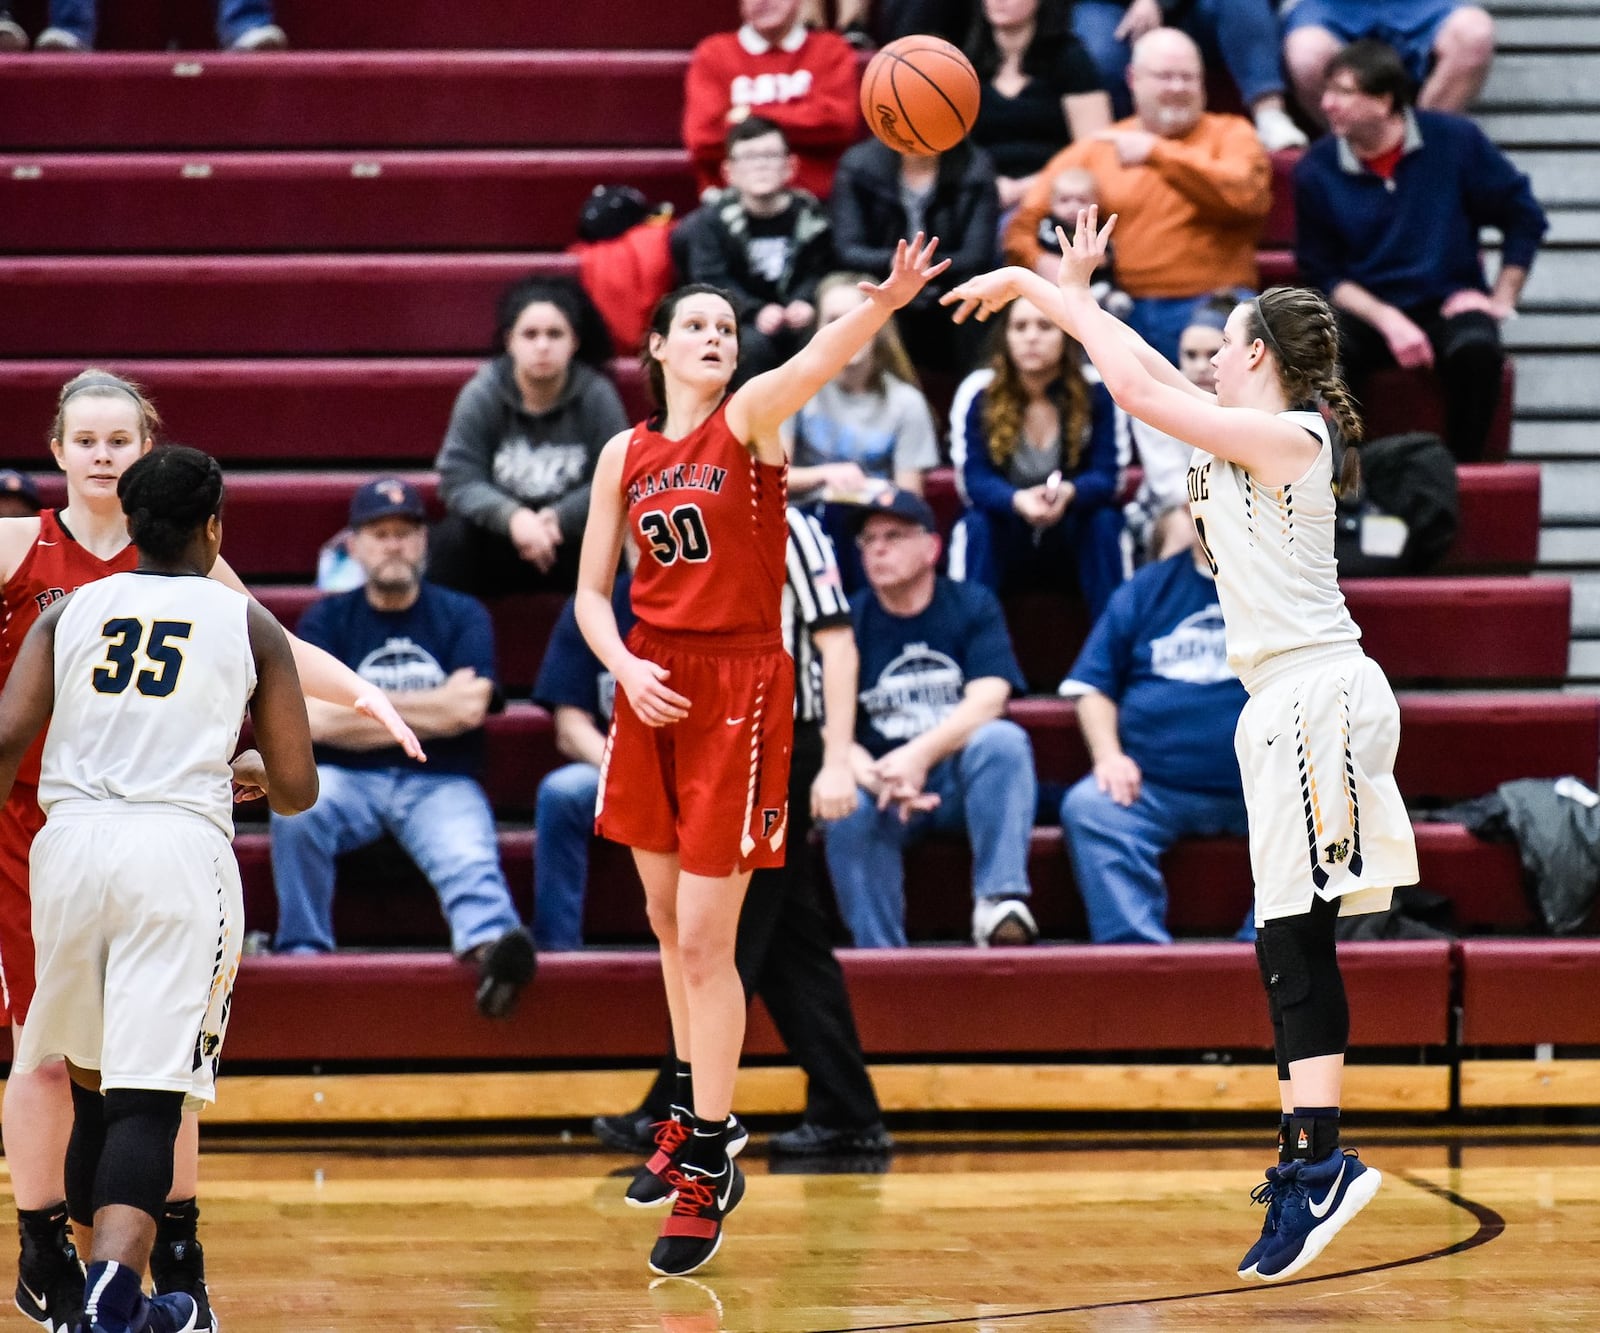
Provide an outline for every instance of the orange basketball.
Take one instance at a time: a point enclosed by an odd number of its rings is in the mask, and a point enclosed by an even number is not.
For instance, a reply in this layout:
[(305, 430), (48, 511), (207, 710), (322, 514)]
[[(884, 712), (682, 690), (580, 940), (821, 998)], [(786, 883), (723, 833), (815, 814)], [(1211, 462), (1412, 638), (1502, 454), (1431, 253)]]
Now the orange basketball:
[(943, 39), (926, 35), (908, 35), (886, 45), (873, 56), (863, 75), (860, 93), (861, 110), (871, 131), (882, 143), (903, 154), (928, 154), (946, 151), (960, 142), (971, 129), (978, 113), (981, 84), (971, 63), (959, 49)]

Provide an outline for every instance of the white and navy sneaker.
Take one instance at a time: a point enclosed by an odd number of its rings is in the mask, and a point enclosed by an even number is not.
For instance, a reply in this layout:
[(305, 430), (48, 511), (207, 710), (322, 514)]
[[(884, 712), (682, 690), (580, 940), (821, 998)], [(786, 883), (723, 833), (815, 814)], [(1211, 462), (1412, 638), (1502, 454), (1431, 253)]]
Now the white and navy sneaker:
[(1364, 1165), (1353, 1151), (1337, 1149), (1319, 1162), (1292, 1161), (1277, 1168), (1278, 1188), (1282, 1190), (1275, 1237), (1257, 1258), (1254, 1275), (1264, 1281), (1280, 1281), (1295, 1275), (1316, 1259), (1341, 1229), (1375, 1196), (1383, 1180), (1380, 1172)]
[(1267, 1168), (1265, 1180), (1253, 1189), (1250, 1197), (1253, 1203), (1265, 1206), (1267, 1211), (1261, 1233), (1239, 1264), (1237, 1270), (1239, 1278), (1255, 1277), (1257, 1264), (1265, 1252), (1276, 1240), (1282, 1202), (1287, 1192), (1288, 1186), (1281, 1182), (1279, 1165)]

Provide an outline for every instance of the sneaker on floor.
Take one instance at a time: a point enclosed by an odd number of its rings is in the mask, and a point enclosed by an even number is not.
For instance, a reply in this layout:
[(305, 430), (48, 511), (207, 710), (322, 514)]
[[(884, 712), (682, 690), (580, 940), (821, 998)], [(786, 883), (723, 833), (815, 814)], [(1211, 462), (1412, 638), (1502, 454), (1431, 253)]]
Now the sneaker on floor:
[(510, 1015), (522, 990), (533, 977), (537, 966), (537, 955), (531, 934), (520, 926), (506, 932), (481, 952), (480, 979), (476, 994), (476, 1002), (480, 1013), (487, 1018), (500, 1019)]
[(638, 1111), (623, 1115), (597, 1116), (590, 1122), (594, 1135), (606, 1147), (634, 1155), (646, 1155), (653, 1152), (655, 1127), (657, 1123), (649, 1112)]
[(1337, 1233), (1373, 1198), (1382, 1182), (1381, 1172), (1363, 1165), (1354, 1151), (1336, 1150), (1317, 1164), (1294, 1161), (1278, 1168), (1279, 1185), (1283, 1190), (1275, 1239), (1263, 1251), (1256, 1264), (1255, 1276), (1265, 1281), (1278, 1281), (1294, 1276), (1318, 1257)]
[(724, 1219), (741, 1202), (745, 1189), (744, 1174), (730, 1155), (719, 1172), (713, 1173), (691, 1165), (670, 1171), (670, 1182), (675, 1194), (672, 1214), (666, 1219), (649, 1259), (651, 1271), (666, 1276), (686, 1276), (707, 1264), (720, 1248)]
[(205, 1275), (203, 1247), (199, 1241), (184, 1240), (165, 1244), (157, 1243), (152, 1251), (149, 1266), (153, 1287), (158, 1295), (181, 1293), (188, 1295), (197, 1306), (196, 1329), (199, 1333), (217, 1333), (218, 1324), (210, 1304)]
[(68, 1333), (76, 1327), (83, 1314), (85, 1285), (84, 1272), (63, 1222), (55, 1244), (44, 1250), (33, 1249), (32, 1244), (26, 1244), (18, 1265), (19, 1276), (15, 1294), (15, 1306), (24, 1316), (51, 1333)]
[(1250, 1195), (1252, 1202), (1266, 1207), (1266, 1215), (1261, 1233), (1239, 1264), (1237, 1271), (1241, 1279), (1255, 1276), (1258, 1262), (1264, 1253), (1276, 1240), (1282, 1204), (1288, 1188), (1280, 1179), (1280, 1169), (1277, 1165), (1267, 1168), (1264, 1182), (1256, 1186)]
[(1018, 898), (988, 898), (976, 900), (972, 917), (972, 934), (974, 942), (978, 947), (1000, 947), (1029, 945), (1038, 939), (1038, 928), (1025, 900)]
[(35, 51), (40, 52), (58, 51), (77, 52), (91, 49), (78, 36), (64, 29), (56, 27), (48, 27), (39, 34), (34, 44)]
[(130, 1333), (197, 1333), (199, 1311), (196, 1302), (187, 1293), (175, 1292), (150, 1298), (144, 1306), (144, 1323), (136, 1323)]
[(25, 31), (8, 15), (0, 14), (0, 52), (17, 52), (26, 51), (28, 47), (28, 39)]
[[(676, 1196), (672, 1178), (677, 1175), (691, 1135), (687, 1112), (674, 1107), (672, 1116), (653, 1125), (655, 1152), (636, 1174), (625, 1195), (625, 1201), (632, 1207), (651, 1208), (667, 1203)], [(727, 1124), (726, 1151), (730, 1159), (737, 1156), (749, 1142), (749, 1131), (730, 1113)]]
[(811, 1121), (804, 1121), (796, 1128), (773, 1135), (769, 1141), (769, 1149), (772, 1154), (804, 1157), (855, 1156), (878, 1153), (887, 1154), (894, 1149), (893, 1139), (881, 1122), (859, 1129), (831, 1129)]
[(1267, 109), (1256, 113), (1254, 120), (1258, 138), (1266, 151), (1271, 152), (1306, 147), (1308, 142), (1307, 136), (1282, 109)]
[(231, 42), (228, 49), (235, 52), (246, 52), (284, 50), (288, 45), (287, 36), (283, 29), (275, 24), (264, 24), (247, 29)]

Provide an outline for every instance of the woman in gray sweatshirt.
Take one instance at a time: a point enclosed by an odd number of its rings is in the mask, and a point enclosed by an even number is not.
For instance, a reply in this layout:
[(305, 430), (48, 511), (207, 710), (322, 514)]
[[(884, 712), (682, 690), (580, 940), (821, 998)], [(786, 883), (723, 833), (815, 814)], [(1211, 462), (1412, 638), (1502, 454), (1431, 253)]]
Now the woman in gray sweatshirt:
[(480, 368), (460, 392), (436, 463), (448, 516), (432, 530), (428, 577), (438, 583), (482, 596), (524, 591), (573, 591), (595, 462), (605, 441), (629, 425), (617, 392), (602, 370), (612, 350), (602, 319), (576, 282), (535, 278), (513, 286), (501, 300), (497, 341), (503, 351)]

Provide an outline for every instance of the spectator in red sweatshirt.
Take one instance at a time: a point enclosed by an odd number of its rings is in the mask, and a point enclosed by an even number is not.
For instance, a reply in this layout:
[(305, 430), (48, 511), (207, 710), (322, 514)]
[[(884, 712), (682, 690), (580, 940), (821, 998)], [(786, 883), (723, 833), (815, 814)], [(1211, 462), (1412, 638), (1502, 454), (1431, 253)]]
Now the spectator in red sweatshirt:
[(779, 126), (797, 159), (796, 185), (820, 198), (827, 198), (838, 157), (858, 137), (858, 67), (855, 51), (838, 33), (809, 31), (799, 20), (800, 0), (740, 0), (741, 28), (707, 37), (695, 49), (687, 75), (683, 137), (694, 161), (701, 192), (723, 185), (722, 165), (728, 129), (755, 113)]

